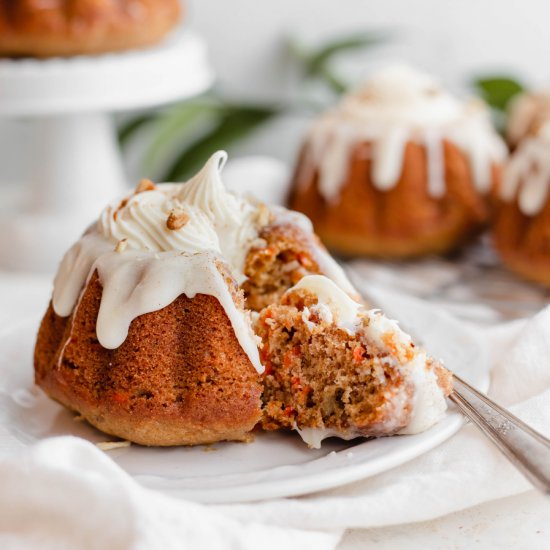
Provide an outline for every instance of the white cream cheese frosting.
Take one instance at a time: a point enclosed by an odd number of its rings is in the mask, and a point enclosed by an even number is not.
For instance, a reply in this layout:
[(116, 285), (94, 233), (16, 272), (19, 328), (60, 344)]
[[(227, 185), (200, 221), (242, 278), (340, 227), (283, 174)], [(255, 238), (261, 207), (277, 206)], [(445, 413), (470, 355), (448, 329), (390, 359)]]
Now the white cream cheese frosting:
[(516, 201), (521, 212), (528, 216), (534, 216), (541, 212), (549, 197), (550, 185), (550, 120), (541, 127), (537, 133), (524, 138), (510, 157), (504, 167), (500, 192), (500, 197), (506, 202)]
[[(102, 214), (99, 223), (99, 229), (104, 236), (112, 241), (127, 240), (128, 246), (139, 250), (158, 251), (177, 250), (190, 253), (208, 250), (219, 252), (230, 265), (239, 283), (243, 280), (242, 270), (249, 243), (258, 235), (258, 204), (248, 199), (227, 191), (221, 180), (220, 173), (227, 159), (227, 154), (222, 150), (211, 156), (201, 171), (185, 184), (164, 184), (154, 189), (133, 195), (125, 201), (109, 206)], [(176, 209), (189, 220), (178, 230), (169, 229), (166, 224), (167, 216)]]
[[(108, 206), (102, 213), (99, 221), (100, 231), (106, 238), (115, 243), (124, 239), (128, 248), (153, 252), (159, 252), (171, 250), (178, 250), (190, 253), (211, 250), (221, 253), (220, 242), (214, 226), (204, 212), (195, 205), (181, 202), (177, 195), (177, 185), (166, 184), (153, 190), (136, 194), (128, 198), (122, 208), (117, 204)], [(166, 223), (168, 217), (174, 209), (180, 210), (189, 219), (180, 230), (168, 230)]]
[[(359, 311), (362, 306), (343, 291), (331, 280), (325, 276), (319, 275), (310, 275), (304, 277), (287, 292), (290, 292), (303, 289), (308, 291), (315, 295), (318, 299), (318, 307), (327, 309), (330, 313), (330, 321), (335, 323), (340, 327), (353, 334), (355, 331), (360, 320)], [(321, 316), (327, 319), (327, 314), (325, 313)]]
[[(388, 352), (388, 359), (392, 361), (394, 367), (400, 371), (407, 383), (413, 387), (412, 408), (411, 416), (406, 427), (398, 432), (402, 434), (413, 434), (423, 432), (435, 424), (443, 417), (447, 407), (445, 395), (439, 384), (435, 370), (425, 351), (421, 348), (413, 346), (411, 337), (401, 329), (396, 321), (390, 319), (378, 310), (368, 310), (361, 304), (353, 300), (326, 276), (312, 275), (303, 278), (293, 287), (287, 291), (306, 290), (317, 296), (318, 302), (314, 307), (329, 308), (331, 316), (323, 315), (324, 319), (353, 334), (360, 332), (379, 349)], [(298, 433), (310, 447), (319, 448), (323, 439), (335, 436), (345, 439), (350, 439), (363, 435), (358, 432), (339, 433), (333, 429), (313, 428), (297, 429)], [(396, 414), (390, 415), (391, 418), (400, 418), (399, 411), (410, 401), (404, 385), (399, 395), (392, 395), (387, 404), (393, 408)], [(389, 430), (394, 429), (393, 425), (385, 427)]]
[(491, 170), (493, 164), (501, 162), (506, 157), (506, 147), (491, 126), (488, 111), (480, 101), (461, 102), (443, 90), (433, 78), (405, 66), (393, 66), (375, 74), (363, 87), (345, 97), (340, 104), (317, 119), (309, 133), (302, 170), (298, 175), (298, 185), (307, 185), (316, 169), (319, 175), (318, 190), (328, 202), (337, 203), (345, 180), (352, 152), (359, 144), (371, 143), (370, 153), (372, 160), (372, 182), (379, 190), (386, 191), (392, 189), (400, 179), (406, 145), (410, 140), (426, 147), (428, 170), (428, 192), (437, 199), (446, 193), (443, 140), (454, 143), (469, 160), (474, 183), (480, 192), (488, 192), (492, 183)]

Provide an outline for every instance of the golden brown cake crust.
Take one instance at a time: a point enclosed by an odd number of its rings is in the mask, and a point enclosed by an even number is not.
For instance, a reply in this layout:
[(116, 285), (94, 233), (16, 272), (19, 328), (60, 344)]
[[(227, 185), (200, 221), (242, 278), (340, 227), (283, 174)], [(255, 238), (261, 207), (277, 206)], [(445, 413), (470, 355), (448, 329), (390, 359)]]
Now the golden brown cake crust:
[(161, 40), (175, 25), (181, 17), (181, 8), (179, 0), (53, 0), (46, 2), (42, 0), (0, 0), (0, 56), (28, 56), (39, 57), (70, 56), (82, 54), (96, 54), (149, 46)]
[[(445, 141), (443, 145), (445, 170), (446, 194), (440, 199), (430, 197), (427, 187), (428, 171), (425, 147), (410, 141), (405, 148), (402, 174), (396, 186), (388, 191), (380, 191), (372, 184), (371, 175), (372, 171), (370, 150), (372, 145), (367, 143), (358, 144), (351, 155), (347, 180), (342, 187), (339, 204), (331, 205), (326, 202), (317, 189), (318, 173), (314, 173), (312, 179), (304, 185), (300, 180), (306, 155), (303, 149), (295, 174), (289, 203), (290, 207), (304, 213), (311, 218), (317, 233), (329, 249), (346, 256), (361, 255), (391, 258), (402, 258), (447, 252), (457, 247), (479, 232), (488, 221), (490, 212), (488, 201), (479, 194), (474, 185), (469, 162), (465, 155), (452, 143)], [(494, 165), (492, 175), (495, 186), (500, 177), (500, 170)]]
[(550, 286), (550, 201), (547, 201), (542, 211), (535, 216), (528, 216), (522, 213), (516, 200), (509, 202), (500, 202), (498, 206), (493, 227), (493, 239), (496, 247), (505, 265), (519, 275), (529, 280)]
[(34, 358), (36, 382), (49, 396), (82, 415), (92, 424), (104, 432), (144, 445), (191, 445), (226, 440), (245, 440), (261, 416), (261, 387), (258, 374), (239, 344), (225, 311), (214, 297), (200, 294), (191, 299), (182, 295), (163, 309), (140, 316), (132, 321), (127, 338), (119, 348), (112, 350), (104, 349), (97, 340), (96, 325), (102, 291), (98, 276), (94, 273), (72, 317), (60, 318), (50, 305), (40, 327)]

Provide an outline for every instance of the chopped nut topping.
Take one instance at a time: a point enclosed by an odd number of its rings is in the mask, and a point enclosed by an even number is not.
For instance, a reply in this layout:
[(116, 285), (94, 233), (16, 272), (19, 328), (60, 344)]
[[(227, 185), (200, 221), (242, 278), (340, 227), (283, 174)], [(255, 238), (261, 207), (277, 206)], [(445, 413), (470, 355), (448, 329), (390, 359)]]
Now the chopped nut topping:
[(116, 222), (118, 215), (119, 211), (124, 208), (127, 205), (128, 199), (126, 198), (122, 200), (116, 210), (114, 211), (113, 218)]
[(100, 450), (107, 451), (113, 450), (115, 449), (128, 447), (131, 445), (131, 441), (123, 440), (121, 441), (115, 441), (99, 442), (95, 444)]
[(261, 203), (258, 207), (256, 217), (256, 221), (257, 225), (261, 227), (266, 225), (272, 221), (272, 217), (271, 213), (269, 209), (265, 204)]
[(119, 252), (120, 253), (124, 251), (126, 249), (127, 245), (127, 239), (125, 238), (118, 242), (115, 248), (115, 252)]
[(138, 185), (135, 190), (135, 193), (138, 194), (143, 192), (155, 190), (156, 186), (151, 180), (143, 178), (145, 179), (141, 179)]
[(178, 230), (182, 228), (189, 220), (189, 216), (180, 208), (174, 208), (170, 213), (167, 219), (166, 224), (167, 228), (171, 230)]

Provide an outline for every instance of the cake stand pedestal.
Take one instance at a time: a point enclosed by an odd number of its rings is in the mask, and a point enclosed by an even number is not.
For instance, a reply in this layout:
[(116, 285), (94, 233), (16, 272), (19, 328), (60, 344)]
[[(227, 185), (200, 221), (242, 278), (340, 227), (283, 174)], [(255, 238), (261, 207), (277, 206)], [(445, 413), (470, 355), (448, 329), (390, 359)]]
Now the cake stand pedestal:
[(65, 250), (98, 215), (102, 208), (128, 188), (110, 112), (151, 107), (191, 97), (207, 90), (213, 80), (213, 73), (208, 63), (206, 47), (198, 36), (187, 30), (182, 30), (170, 36), (165, 42), (151, 49), (99, 56), (44, 60), (0, 60), (0, 118), (21, 118), (32, 124), (31, 141), (25, 148), (25, 162), (30, 168), (30, 180), (27, 184), (24, 211), (14, 212), (0, 220), (0, 266), (13, 269), (48, 271), (54, 270)]

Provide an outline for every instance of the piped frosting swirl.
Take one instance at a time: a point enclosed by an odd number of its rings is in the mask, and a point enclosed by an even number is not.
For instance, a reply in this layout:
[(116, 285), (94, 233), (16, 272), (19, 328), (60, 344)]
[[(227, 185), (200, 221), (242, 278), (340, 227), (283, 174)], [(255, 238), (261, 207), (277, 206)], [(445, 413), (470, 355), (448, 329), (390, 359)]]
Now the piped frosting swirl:
[[(229, 263), (238, 281), (242, 282), (242, 271), (248, 243), (257, 237), (258, 207), (256, 203), (227, 191), (221, 180), (220, 173), (227, 159), (227, 154), (220, 150), (211, 157), (201, 171), (185, 184), (164, 184), (136, 194), (115, 205), (110, 205), (102, 214), (99, 221), (99, 230), (108, 239), (114, 242), (125, 239), (129, 248), (154, 252), (176, 250), (192, 253), (208, 250), (220, 253)], [(170, 229), (166, 222), (170, 212), (178, 211), (187, 221), (178, 229)]]

